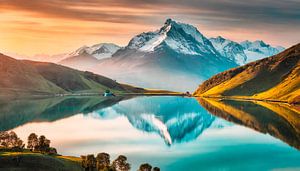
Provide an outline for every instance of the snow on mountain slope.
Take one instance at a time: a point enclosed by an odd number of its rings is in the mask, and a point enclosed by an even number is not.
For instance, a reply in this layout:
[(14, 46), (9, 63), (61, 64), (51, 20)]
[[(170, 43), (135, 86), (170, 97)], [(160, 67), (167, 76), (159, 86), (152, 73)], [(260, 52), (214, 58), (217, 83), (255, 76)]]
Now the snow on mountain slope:
[(247, 59), (247, 57), (242, 46), (239, 44), (235, 42), (224, 38), (220, 36), (216, 37), (218, 38), (211, 38), (209, 39), (215, 48), (221, 55), (230, 59), (236, 62), (237, 64), (242, 65), (246, 63)]
[(101, 43), (89, 47), (87, 46), (83, 46), (73, 52), (68, 54), (64, 59), (58, 62), (60, 64), (73, 68), (85, 71), (91, 71), (94, 66), (100, 61), (98, 60), (110, 58), (116, 51), (120, 49), (120, 47), (114, 44), (110, 43)]
[(99, 60), (102, 59), (111, 57), (116, 51), (120, 49), (120, 47), (119, 46), (112, 43), (99, 43), (101, 44), (96, 44), (92, 46), (88, 47), (89, 46), (83, 46), (78, 49), (75, 51), (67, 55), (67, 57), (72, 57), (81, 55), (88, 54), (94, 57)]
[(244, 49), (244, 51), (247, 57), (247, 59), (246, 63), (247, 63), (260, 59), (278, 54), (279, 53), (285, 49), (286, 48), (280, 47), (282, 46), (273, 47), (270, 45), (260, 40), (257, 40), (253, 42), (247, 40), (240, 43), (243, 47)]
[(164, 45), (164, 44), (178, 53), (192, 55), (202, 55), (203, 53), (207, 53), (216, 54), (216, 52), (209, 40), (200, 33), (194, 26), (187, 24), (182, 23), (169, 19), (167, 19), (163, 27), (157, 31), (144, 33), (136, 36), (129, 42), (128, 47), (129, 49), (133, 49), (144, 52), (152, 52)]
[(232, 41), (228, 39), (225, 39), (219, 36), (216, 38), (210, 38), (210, 40), (217, 51), (223, 56), (230, 59), (234, 60), (237, 64), (242, 65), (260, 59), (274, 55), (284, 50), (284, 48), (280, 46), (274, 47), (271, 46), (267, 44), (262, 41), (257, 41), (251, 42), (247, 40), (239, 44), (239, 43)]

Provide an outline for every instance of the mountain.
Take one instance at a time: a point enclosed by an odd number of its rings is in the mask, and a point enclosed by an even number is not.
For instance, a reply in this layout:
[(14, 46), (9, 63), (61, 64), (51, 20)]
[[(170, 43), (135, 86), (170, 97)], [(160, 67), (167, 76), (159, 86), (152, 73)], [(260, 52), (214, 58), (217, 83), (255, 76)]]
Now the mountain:
[(88, 47), (89, 46), (84, 46), (71, 53), (67, 55), (67, 58), (70, 57), (78, 56), (84, 54), (88, 54), (99, 60), (99, 59), (108, 58), (112, 56), (116, 51), (120, 49), (120, 47), (119, 46), (112, 43), (99, 43), (101, 44), (96, 44), (92, 46)]
[(175, 20), (167, 19), (163, 27), (156, 31), (143, 33), (132, 38), (127, 46), (119, 50), (110, 58), (100, 60), (98, 64), (91, 69), (91, 71), (131, 84), (153, 88), (162, 88), (181, 91), (192, 90), (197, 86), (197, 82), (202, 81), (219, 72), (238, 65), (233, 61), (220, 55), (209, 40), (202, 34), (194, 26), (174, 21)]
[(72, 52), (65, 56), (65, 58), (59, 62), (61, 64), (78, 69), (86, 70), (91, 67), (95, 65), (100, 59), (110, 58), (115, 52), (121, 48), (121, 47), (112, 43), (99, 43), (101, 44), (96, 44), (90, 47), (86, 46), (81, 47), (73, 52)]
[(274, 55), (275, 55), (284, 50), (284, 48), (280, 46), (276, 47), (272, 47), (272, 46), (267, 44), (262, 41), (256, 40), (258, 41), (251, 42), (247, 40), (240, 43), (235, 42), (228, 39), (226, 39), (220, 36), (217, 37), (208, 39), (212, 42), (212, 43), (216, 50), (223, 56), (230, 59), (235, 61), (238, 65), (243, 65), (250, 62)]
[(201, 34), (197, 29), (197, 28), (191, 25), (177, 22), (170, 19), (167, 19), (164, 26), (160, 29), (154, 32), (149, 32), (138, 35), (131, 40), (128, 45), (127, 48), (136, 50), (144, 52), (153, 52), (161, 48), (165, 48), (167, 47), (180, 54), (197, 55), (202, 55), (200, 56), (207, 55), (216, 54), (216, 51), (208, 39)]
[(238, 64), (241, 65), (245, 64), (248, 58), (244, 52), (244, 47), (236, 42), (224, 38), (220, 36), (216, 37), (218, 38), (211, 38), (209, 39), (212, 43), (215, 48), (221, 55), (234, 61)]
[(118, 49), (112, 56), (113, 57), (98, 60), (94, 58), (88, 47), (83, 47), (71, 54), (69, 58), (60, 62), (61, 64), (82, 70), (86, 70), (110, 77), (119, 81), (144, 87), (169, 89), (179, 91), (194, 90), (197, 86), (199, 82), (202, 82), (217, 73), (243, 64), (275, 54), (282, 50), (281, 48), (275, 48), (260, 41), (239, 43), (220, 37), (208, 39), (192, 25), (178, 22), (171, 19), (167, 19), (163, 26), (159, 30), (142, 33), (132, 38), (126, 47)]
[(20, 60), (19, 60), (0, 54), (0, 89), (1, 91), (0, 95), (13, 94), (44, 94), (65, 93), (69, 93), (90, 92), (97, 93), (102, 92), (107, 89), (111, 89), (117, 93), (120, 92), (145, 92), (146, 90), (139, 88), (137, 88), (122, 84), (108, 78), (88, 72), (84, 72), (76, 70), (63, 66), (51, 63)]
[(195, 26), (175, 21), (171, 19), (167, 19), (162, 27), (155, 31), (145, 32), (135, 36), (129, 41), (128, 45), (122, 48), (115, 47), (113, 51), (109, 51), (109, 57), (96, 59), (94, 51), (105, 45), (100, 44), (90, 47), (84, 46), (70, 54), (68, 58), (60, 62), (60, 64), (79, 69), (93, 72), (130, 84), (157, 89), (167, 89), (179, 91), (192, 91), (198, 86), (199, 82), (202, 82), (219, 72), (260, 59), (276, 54), (285, 49), (281, 47), (273, 47), (261, 41), (255, 41), (253, 42), (247, 41), (239, 43), (220, 37), (207, 39)]
[(247, 63), (260, 59), (271, 56), (275, 55), (284, 50), (286, 48), (280, 47), (282, 46), (273, 47), (270, 45), (260, 40), (259, 40), (252, 42), (247, 40), (240, 43), (240, 44), (244, 49), (244, 53), (246, 54), (247, 58), (246, 64)]
[(294, 103), (300, 102), (300, 44), (298, 44), (276, 55), (253, 62), (243, 66), (220, 73), (212, 77), (200, 85), (194, 94), (198, 96), (228, 96), (242, 98), (247, 98), (271, 100), (276, 100)]

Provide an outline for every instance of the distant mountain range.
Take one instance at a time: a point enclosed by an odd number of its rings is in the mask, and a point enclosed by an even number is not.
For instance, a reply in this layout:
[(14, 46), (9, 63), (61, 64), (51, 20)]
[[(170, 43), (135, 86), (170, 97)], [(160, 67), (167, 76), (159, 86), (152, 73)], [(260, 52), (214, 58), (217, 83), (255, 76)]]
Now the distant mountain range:
[(89, 47), (87, 46), (80, 47), (80, 48), (64, 56), (64, 57), (59, 63), (70, 67), (82, 70), (91, 70), (88, 68), (90, 68), (94, 67), (98, 62), (99, 64), (99, 60), (112, 57), (112, 56), (115, 52), (121, 48), (117, 45), (110, 43), (101, 43)]
[(51, 63), (41, 62), (28, 61), (24, 60), (17, 60), (13, 58), (0, 54), (0, 92), (0, 96), (5, 95), (37, 94), (42, 95), (48, 94), (63, 93), (100, 93), (108, 89), (112, 90), (117, 93), (118, 92), (145, 92), (146, 90), (122, 84), (108, 78), (88, 72), (80, 71), (63, 66)]
[(223, 72), (212, 77), (200, 85), (196, 92), (193, 94), (201, 96), (228, 96), (238, 98), (248, 98), (270, 100), (276, 100), (285, 101), (291, 103), (300, 103), (300, 44), (298, 44), (276, 55), (250, 63), (246, 65)]
[(228, 39), (226, 39), (220, 36), (216, 37), (218, 38), (211, 38), (210, 40), (216, 49), (221, 55), (230, 59), (234, 61), (239, 65), (243, 65), (250, 62), (277, 54), (282, 51), (284, 50), (284, 48), (280, 46), (276, 47), (273, 47), (267, 44), (260, 40), (255, 41), (251, 42), (247, 40), (240, 43), (235, 42)]
[(97, 44), (90, 47), (86, 46), (84, 46), (71, 53), (66, 56), (67, 58), (71, 58), (75, 56), (84, 55), (90, 55), (99, 60), (100, 59), (108, 58), (112, 56), (116, 51), (120, 49), (120, 47), (119, 46), (112, 43), (99, 43), (101, 44)]
[(112, 44), (99, 44), (89, 47), (84, 46), (71, 53), (59, 63), (67, 66), (82, 70), (87, 70), (119, 80), (123, 82), (145, 87), (156, 88), (161, 88), (173, 90), (194, 90), (199, 82), (202, 82), (217, 73), (252, 61), (276, 54), (283, 50), (283, 47), (273, 47), (261, 41), (257, 41), (253, 42), (247, 41), (239, 43), (220, 37), (208, 39), (193, 26), (168, 19), (162, 27), (156, 31), (150, 32), (142, 33), (132, 38), (126, 47), (122, 47)]

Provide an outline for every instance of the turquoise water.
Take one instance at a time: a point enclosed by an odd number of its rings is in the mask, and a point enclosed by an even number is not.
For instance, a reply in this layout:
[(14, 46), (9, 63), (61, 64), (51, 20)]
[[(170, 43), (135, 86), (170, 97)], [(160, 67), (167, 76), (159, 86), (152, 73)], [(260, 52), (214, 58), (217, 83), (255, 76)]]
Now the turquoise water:
[[(185, 170), (285, 170), (300, 170), (300, 165), (299, 136), (297, 124), (293, 125), (269, 110), (255, 104), (239, 103), (228, 104), (249, 113), (248, 119), (232, 117), (238, 115), (213, 115), (209, 113), (223, 113), (207, 106), (202, 107), (195, 98), (169, 97), (147, 97), (125, 98), (82, 98), (37, 99), (33, 100), (16, 100), (1, 108), (1, 130), (14, 130), (24, 141), (31, 132), (46, 135), (60, 154), (79, 156), (85, 154), (96, 154), (100, 152), (108, 152), (113, 159), (119, 154), (125, 154), (132, 165), (132, 170), (136, 170), (139, 164), (147, 162), (164, 170), (176, 171)], [(5, 103), (0, 101), (1, 107)]]

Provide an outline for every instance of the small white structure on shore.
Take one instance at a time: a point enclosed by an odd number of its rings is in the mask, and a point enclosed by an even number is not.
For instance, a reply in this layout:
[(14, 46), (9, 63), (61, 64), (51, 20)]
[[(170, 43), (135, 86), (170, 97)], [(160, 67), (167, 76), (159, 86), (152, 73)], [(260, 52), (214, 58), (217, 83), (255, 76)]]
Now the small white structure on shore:
[(103, 94), (104, 97), (115, 96), (110, 90), (106, 90)]

